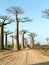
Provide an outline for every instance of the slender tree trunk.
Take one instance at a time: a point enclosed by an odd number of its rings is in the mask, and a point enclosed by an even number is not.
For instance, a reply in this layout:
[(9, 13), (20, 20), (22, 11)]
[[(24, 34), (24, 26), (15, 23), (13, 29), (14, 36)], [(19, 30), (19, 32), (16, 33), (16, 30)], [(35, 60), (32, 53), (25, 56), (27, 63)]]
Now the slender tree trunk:
[(2, 25), (2, 49), (4, 49), (4, 25)]
[(2, 31), (3, 33), (2, 29), (2, 25), (0, 23), (0, 51), (2, 48), (3, 40), (3, 36)]
[(47, 45), (49, 45), (49, 40), (47, 40)]
[(13, 39), (13, 35), (12, 38), (12, 49), (13, 47), (13, 43), (14, 45)]
[(34, 49), (34, 37), (32, 39), (32, 43), (33, 45), (32, 45)]
[(27, 47), (27, 42), (24, 38), (24, 46)]
[(7, 35), (8, 34), (4, 33), (4, 47), (7, 48)]
[(21, 47), (23, 50), (24, 46), (24, 33), (22, 33), (22, 47)]
[(30, 48), (32, 48), (32, 41), (30, 37)]
[(18, 31), (19, 27), (19, 24), (17, 16), (16, 18), (16, 28), (14, 36), (15, 36), (14, 41), (14, 50), (19, 50), (19, 29)]
[(2, 33), (4, 33), (3, 29), (3, 25), (4, 24), (0, 23), (0, 50), (3, 49), (4, 49), (4, 34)]

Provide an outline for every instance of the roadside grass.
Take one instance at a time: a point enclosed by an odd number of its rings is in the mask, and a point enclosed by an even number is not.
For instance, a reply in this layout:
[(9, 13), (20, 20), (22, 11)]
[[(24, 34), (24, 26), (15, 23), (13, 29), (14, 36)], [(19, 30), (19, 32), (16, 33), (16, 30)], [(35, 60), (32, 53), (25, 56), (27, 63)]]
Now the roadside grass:
[(39, 50), (43, 55), (48, 56), (49, 56), (49, 50), (44, 50), (41, 49)]
[(7, 48), (4, 48), (4, 50), (0, 50), (0, 55), (3, 55), (15, 52), (16, 52), (18, 51), (14, 51), (11, 45), (7, 45)]
[(35, 50), (37, 50), (43, 54), (43, 55), (48, 56), (49, 56), (49, 45), (42, 45), (36, 44), (35, 46)]
[(9, 49), (5, 50), (0, 50), (0, 55), (4, 55), (12, 53), (22, 51), (20, 50), (17, 51), (16, 49), (15, 51), (12, 49)]
[(3, 55), (8, 54), (14, 52), (13, 50), (0, 50), (0, 55)]

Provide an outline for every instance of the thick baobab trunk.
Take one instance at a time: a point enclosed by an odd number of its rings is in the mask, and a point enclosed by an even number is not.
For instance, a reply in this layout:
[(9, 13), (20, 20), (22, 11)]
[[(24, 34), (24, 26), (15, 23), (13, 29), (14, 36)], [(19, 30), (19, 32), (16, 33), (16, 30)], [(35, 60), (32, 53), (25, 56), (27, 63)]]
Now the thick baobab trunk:
[(34, 46), (34, 39), (35, 38), (31, 37), (30, 44), (30, 48), (33, 48)]
[(24, 32), (22, 32), (22, 43), (21, 47), (23, 50), (24, 46)]
[(2, 33), (4, 33), (3, 29), (3, 25), (4, 24), (0, 23), (0, 50), (3, 49), (4, 49), (4, 34)]
[(19, 50), (19, 30), (18, 32), (19, 27), (18, 24), (19, 26), (18, 18), (16, 18), (16, 27), (14, 35), (15, 36), (14, 41), (14, 50)]
[(4, 48), (7, 48), (7, 35), (8, 34), (4, 33)]

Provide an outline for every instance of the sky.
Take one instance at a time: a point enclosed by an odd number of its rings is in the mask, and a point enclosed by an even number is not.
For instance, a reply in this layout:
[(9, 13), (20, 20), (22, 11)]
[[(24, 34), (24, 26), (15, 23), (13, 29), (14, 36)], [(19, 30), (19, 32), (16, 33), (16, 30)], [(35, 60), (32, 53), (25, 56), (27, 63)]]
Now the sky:
[[(11, 16), (7, 13), (6, 9), (14, 6), (19, 7), (21, 7), (23, 9), (24, 13), (25, 14), (20, 15), (19, 17), (25, 18), (23, 17), (28, 17), (32, 19), (33, 19), (32, 22), (21, 23), (20, 21), (19, 26), (19, 30), (25, 29), (26, 30), (31, 31), (29, 32), (34, 32), (38, 35), (37, 36), (35, 39), (36, 42), (40, 42), (42, 44), (46, 43), (46, 40), (45, 40), (48, 36), (49, 38), (49, 19), (46, 19), (42, 17), (42, 11), (46, 9), (49, 9), (49, 0), (0, 0), (0, 15), (6, 15)], [(11, 24), (6, 26), (6, 30), (14, 31), (15, 29), (15, 23), (16, 22), (12, 23)], [(13, 17), (15, 16), (13, 15), (12, 15)], [(10, 39), (10, 38), (9, 37), (9, 39)]]

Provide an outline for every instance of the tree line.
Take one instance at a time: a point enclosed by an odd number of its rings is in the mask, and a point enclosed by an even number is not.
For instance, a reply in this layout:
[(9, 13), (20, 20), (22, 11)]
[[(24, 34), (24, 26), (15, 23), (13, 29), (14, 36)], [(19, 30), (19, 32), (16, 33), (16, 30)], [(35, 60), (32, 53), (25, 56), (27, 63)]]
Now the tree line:
[[(24, 13), (22, 9), (19, 7), (12, 7), (5, 10), (9, 13), (7, 14), (13, 14), (15, 16), (15, 20), (14, 18), (10, 18), (10, 17), (5, 15), (1, 15), (0, 18), (2, 21), (0, 23), (0, 50), (3, 49), (4, 49), (4, 46), (6, 49), (7, 45), (7, 35), (12, 34), (14, 32), (4, 31), (4, 26), (6, 26), (6, 25), (11, 23), (14, 22), (15, 22), (15, 29), (14, 34), (10, 36), (12, 39), (13, 50), (20, 50), (19, 44), (20, 46), (19, 41), (19, 22), (25, 22), (23, 23), (27, 22), (31, 22), (32, 20), (32, 19), (28, 17), (20, 18), (19, 19), (19, 15), (23, 14)], [(37, 35), (35, 33), (31, 32), (29, 32), (30, 43), (30, 47), (33, 48), (34, 46), (34, 37)], [(24, 39), (25, 41), (26, 42), (27, 42), (25, 38), (24, 38), (24, 34), (28, 31), (26, 30), (22, 30), (21, 29), (20, 34), (22, 34), (22, 48), (24, 48)], [(49, 18), (49, 9), (44, 10), (46, 11), (42, 11), (42, 14), (44, 14), (43, 17), (45, 18)], [(5, 47), (4, 45), (4, 36), (5, 37)], [(12, 27), (12, 26), (11, 25), (11, 27)]]

